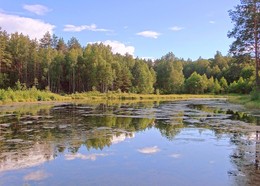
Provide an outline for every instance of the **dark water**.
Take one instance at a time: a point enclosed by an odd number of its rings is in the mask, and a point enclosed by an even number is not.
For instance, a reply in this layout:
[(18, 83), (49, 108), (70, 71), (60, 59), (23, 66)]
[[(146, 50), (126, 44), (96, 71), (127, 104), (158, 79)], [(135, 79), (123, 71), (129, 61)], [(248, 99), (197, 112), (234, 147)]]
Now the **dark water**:
[(17, 185), (260, 185), (260, 132), (260, 111), (247, 111), (239, 106), (230, 104), (223, 100), (191, 100), (174, 102), (154, 103), (88, 104), (77, 103), (71, 104), (18, 106), (12, 107), (8, 106), (0, 107), (0, 185), (6, 186)]

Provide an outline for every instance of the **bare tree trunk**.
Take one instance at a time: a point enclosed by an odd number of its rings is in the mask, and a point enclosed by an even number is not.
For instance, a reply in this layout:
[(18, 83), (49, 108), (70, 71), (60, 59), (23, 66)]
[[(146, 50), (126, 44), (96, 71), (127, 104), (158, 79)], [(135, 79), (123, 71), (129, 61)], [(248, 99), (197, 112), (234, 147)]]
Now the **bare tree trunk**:
[(50, 82), (51, 84), (50, 77), (50, 71), (48, 69), (48, 87), (51, 92), (51, 87)]
[(72, 90), (74, 94), (75, 92), (75, 67), (73, 67), (73, 73), (72, 76), (73, 74), (72, 80), (73, 82), (71, 83), (73, 83), (72, 87), (73, 85)]
[(260, 151), (259, 153), (260, 147), (260, 132), (258, 131), (256, 131), (256, 140), (255, 155), (255, 165), (256, 169), (260, 169), (260, 162), (259, 164), (260, 158)]

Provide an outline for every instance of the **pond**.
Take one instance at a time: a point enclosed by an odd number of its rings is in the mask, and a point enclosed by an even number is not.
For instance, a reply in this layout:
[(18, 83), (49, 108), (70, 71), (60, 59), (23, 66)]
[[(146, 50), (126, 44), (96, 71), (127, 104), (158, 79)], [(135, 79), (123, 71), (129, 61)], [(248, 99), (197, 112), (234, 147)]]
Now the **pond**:
[(195, 99), (185, 101), (134, 103), (107, 103), (103, 104), (69, 103), (60, 103), (52, 105), (39, 104), (19, 106), (0, 106), (0, 186), (25, 185), (183, 185), (260, 185), (260, 111), (247, 111), (243, 107), (231, 104), (222, 99), (208, 100)]

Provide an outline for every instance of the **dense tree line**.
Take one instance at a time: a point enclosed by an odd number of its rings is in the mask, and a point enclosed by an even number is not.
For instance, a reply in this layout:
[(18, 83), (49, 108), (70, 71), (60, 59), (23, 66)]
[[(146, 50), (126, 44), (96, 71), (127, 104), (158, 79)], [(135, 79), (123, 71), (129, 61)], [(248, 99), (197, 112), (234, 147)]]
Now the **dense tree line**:
[(177, 93), (238, 93), (250, 93), (254, 84), (255, 74), (254, 61), (248, 56), (238, 57), (224, 56), (219, 52), (211, 59), (204, 59), (200, 58), (196, 61), (186, 60), (178, 58), (171, 52), (162, 57), (154, 61), (141, 59), (128, 55), (113, 54), (111, 48), (103, 44), (89, 44), (85, 47), (81, 46), (77, 39), (73, 36), (67, 43), (61, 38), (47, 33), (39, 41), (30, 39), (29, 37), (18, 33), (8, 34), (5, 30), (0, 30), (0, 88), (5, 89), (9, 87), (14, 88), (29, 88), (34, 86), (39, 89), (47, 89), (53, 92), (60, 93), (70, 93), (97, 90), (101, 92), (113, 91), (117, 91), (137, 93), (160, 93), (164, 94)]
[(25, 87), (30, 87), (34, 86), (40, 89), (47, 89), (59, 93), (63, 92), (67, 93), (80, 92), (95, 90), (102, 92), (106, 92), (109, 90), (120, 90), (125, 92), (148, 93), (153, 93), (156, 79), (154, 70), (148, 64), (145, 60), (135, 59), (129, 55), (125, 55), (113, 54), (110, 47), (102, 44), (90, 44), (83, 48), (77, 39), (73, 37), (66, 44), (62, 38), (57, 38), (57, 36), (46, 33), (40, 41), (28, 39), (30, 38), (19, 33), (9, 34), (5, 31), (0, 30), (0, 88), (15, 87), (18, 81)]

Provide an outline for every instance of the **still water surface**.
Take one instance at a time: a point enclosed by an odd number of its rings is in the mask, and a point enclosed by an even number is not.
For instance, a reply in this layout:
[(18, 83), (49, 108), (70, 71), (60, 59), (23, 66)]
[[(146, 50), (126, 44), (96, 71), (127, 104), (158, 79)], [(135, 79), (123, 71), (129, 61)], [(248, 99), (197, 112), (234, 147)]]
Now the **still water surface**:
[(191, 100), (157, 103), (92, 104), (76, 103), (60, 104), (56, 105), (6, 106), (0, 108), (0, 186), (25, 185), (185, 185), (260, 185), (260, 167), (259, 163), (260, 157), (260, 124), (259, 111), (246, 111), (242, 107), (228, 103), (224, 100)]

